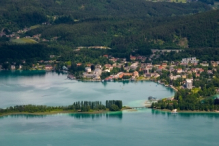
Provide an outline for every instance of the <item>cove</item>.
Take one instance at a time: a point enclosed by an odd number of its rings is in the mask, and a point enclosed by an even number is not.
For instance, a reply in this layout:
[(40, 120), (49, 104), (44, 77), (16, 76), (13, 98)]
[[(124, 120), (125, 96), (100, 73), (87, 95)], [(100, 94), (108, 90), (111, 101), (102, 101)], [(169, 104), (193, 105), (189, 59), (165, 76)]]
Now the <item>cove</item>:
[[(149, 109), (144, 109), (134, 112), (127, 111), (96, 114), (65, 114), (43, 115), (38, 116), (34, 115), (13, 115), (0, 117), (0, 145), (3, 146), (53, 146), (68, 145), (91, 146), (97, 146), (102, 145), (106, 146), (117, 145), (137, 146), (148, 145), (159, 145), (182, 146), (186, 145), (190, 146), (197, 145), (202, 146), (209, 145), (214, 146), (218, 145), (217, 132), (219, 126), (218, 122), (219, 118), (219, 114), (213, 113), (187, 113), (171, 114), (166, 112)], [(79, 82), (66, 79), (66, 75), (49, 72), (34, 72), (26, 71), (24, 72), (0, 72), (0, 108), (4, 108), (10, 106), (23, 104), (52, 105), (68, 105), (75, 101), (87, 100), (96, 101), (102, 101), (114, 99), (121, 99), (125, 105), (134, 106), (141, 106), (149, 96), (154, 96), (159, 99), (175, 95), (173, 90), (153, 82), (111, 82), (107, 83), (93, 82)]]
[(123, 100), (123, 105), (134, 106), (143, 106), (145, 101), (147, 100), (149, 96), (153, 96), (159, 99), (167, 97), (170, 97), (174, 95), (174, 91), (171, 89), (150, 81), (130, 82), (109, 82), (105, 83), (99, 82), (84, 82), (72, 80), (68, 80), (66, 74), (58, 74), (54, 72), (41, 72), (37, 75), (38, 71), (16, 71), (14, 72), (0, 72), (0, 94), (1, 92), (0, 99), (1, 101), (0, 108), (5, 108), (10, 106), (31, 104), (40, 105), (57, 106), (62, 105), (66, 106), (71, 104), (75, 101), (100, 101), (104, 102), (107, 100)]

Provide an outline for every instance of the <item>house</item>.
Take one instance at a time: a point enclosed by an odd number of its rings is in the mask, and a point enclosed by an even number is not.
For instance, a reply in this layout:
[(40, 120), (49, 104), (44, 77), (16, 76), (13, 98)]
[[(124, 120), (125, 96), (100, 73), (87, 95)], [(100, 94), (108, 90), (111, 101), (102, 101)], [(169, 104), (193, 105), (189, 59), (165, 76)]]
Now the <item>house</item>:
[(134, 74), (130, 73), (120, 73), (119, 76), (119, 78), (123, 78), (123, 76), (132, 76)]
[(119, 59), (115, 58), (112, 58), (108, 60), (115, 62)]
[(75, 65), (80, 66), (82, 65), (82, 63), (78, 63)]
[(196, 73), (195, 75), (196, 77), (200, 77), (200, 74)]
[(179, 74), (183, 72), (182, 68), (178, 68), (177, 71), (178, 75)]
[(133, 74), (134, 77), (139, 77), (139, 74), (136, 70)]
[(189, 63), (193, 64), (197, 64), (199, 61), (195, 58), (197, 57), (190, 57), (188, 58), (183, 58), (181, 62), (181, 64), (189, 64)]
[(4, 36), (6, 34), (4, 32), (0, 32), (0, 37)]
[(85, 67), (85, 71), (89, 73), (91, 72), (91, 67)]
[(163, 66), (159, 66), (157, 70), (158, 71), (162, 71), (164, 69)]
[(186, 79), (186, 88), (188, 89), (192, 89), (193, 87), (192, 82), (193, 84), (193, 80), (191, 79)]
[(50, 55), (50, 58), (54, 58), (56, 56), (54, 55)]
[(108, 58), (108, 55), (103, 55), (103, 57)]
[(90, 67), (91, 67), (92, 64), (89, 63), (85, 66)]
[(16, 69), (15, 65), (11, 65), (11, 70), (15, 70)]
[(95, 68), (94, 73), (95, 75), (100, 76), (102, 74), (102, 70), (99, 68)]
[(178, 80), (176, 79), (181, 78), (181, 75), (179, 75), (173, 76), (171, 73), (170, 78), (172, 80)]
[(154, 78), (157, 78), (161, 76), (157, 73), (154, 73), (153, 77), (154, 75)]
[(22, 65), (19, 65), (19, 69), (22, 69)]
[(208, 67), (210, 65), (206, 62), (208, 61), (202, 61), (204, 62), (200, 63), (201, 66)]
[(65, 66), (63, 66), (62, 69), (67, 71), (69, 69)]
[(162, 63), (162, 65), (165, 69), (167, 67), (167, 63)]
[(136, 57), (131, 55), (130, 56), (130, 60), (135, 61), (136, 59)]
[(131, 68), (129, 69), (136, 70), (138, 66), (138, 62), (133, 63), (130, 67)]
[(194, 73), (198, 72), (197, 71), (197, 69), (193, 68), (190, 70)]
[(209, 74), (213, 74), (213, 71), (211, 70), (207, 70), (208, 75)]
[(185, 79), (188, 77), (186, 75), (182, 75), (182, 78)]
[(102, 69), (102, 66), (98, 64), (94, 67), (97, 69)]
[(104, 81), (112, 81), (113, 80), (113, 76), (112, 75), (104, 79)]
[(110, 72), (110, 69), (105, 69), (104, 72)]
[(96, 77), (96, 75), (92, 74), (84, 73), (83, 76), (83, 78), (92, 78), (92, 79)]
[(106, 68), (110, 70), (114, 69), (112, 68), (114, 67), (110, 64), (106, 64), (104, 65), (105, 67)]
[(146, 73), (144, 76), (144, 77), (149, 78), (151, 78), (153, 74), (149, 73)]
[(45, 70), (52, 70), (54, 68), (50, 65), (46, 65), (45, 68)]
[(116, 79), (120, 77), (121, 77), (121, 73), (123, 78), (123, 72), (120, 72), (118, 73), (113, 77)]

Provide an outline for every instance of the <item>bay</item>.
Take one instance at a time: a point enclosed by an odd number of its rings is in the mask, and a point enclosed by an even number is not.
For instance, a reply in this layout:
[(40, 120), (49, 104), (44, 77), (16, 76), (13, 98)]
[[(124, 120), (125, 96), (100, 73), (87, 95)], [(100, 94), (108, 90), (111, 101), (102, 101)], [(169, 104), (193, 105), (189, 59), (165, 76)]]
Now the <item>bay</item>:
[[(0, 117), (0, 146), (55, 146), (66, 145), (95, 146), (104, 145), (108, 146), (113, 145), (125, 145), (130, 146), (134, 145), (138, 146), (147, 145), (177, 145), (182, 146), (186, 145), (191, 146), (196, 145), (203, 146), (207, 145), (216, 146), (219, 142), (217, 138), (219, 125), (219, 114), (213, 113), (185, 113), (173, 114), (165, 112), (148, 109), (142, 109), (135, 112), (126, 111), (110, 113), (96, 114), (61, 114), (36, 116), (32, 115), (13, 115)], [(96, 101), (101, 100), (103, 103), (105, 100), (118, 99), (123, 100), (125, 105), (134, 106), (142, 106), (149, 96), (154, 96), (158, 98), (170, 97), (174, 95), (174, 91), (161, 85), (151, 82), (110, 82), (105, 84), (98, 82), (79, 82), (66, 79), (66, 75), (49, 72), (0, 72), (0, 108), (4, 108), (10, 106), (23, 104), (64, 105), (68, 105), (75, 101), (87, 100)]]

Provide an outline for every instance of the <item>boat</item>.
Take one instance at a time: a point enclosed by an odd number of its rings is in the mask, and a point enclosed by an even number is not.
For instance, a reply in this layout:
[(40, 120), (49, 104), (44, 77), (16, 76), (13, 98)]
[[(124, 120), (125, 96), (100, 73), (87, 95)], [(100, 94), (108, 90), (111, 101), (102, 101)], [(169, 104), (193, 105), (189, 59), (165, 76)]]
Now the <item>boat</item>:
[(148, 99), (150, 101), (156, 101), (156, 98), (151, 96), (149, 96)]
[(75, 80), (76, 78), (72, 75), (69, 74), (67, 77), (68, 79)]
[(171, 112), (172, 114), (176, 114), (177, 113), (177, 109), (173, 109)]

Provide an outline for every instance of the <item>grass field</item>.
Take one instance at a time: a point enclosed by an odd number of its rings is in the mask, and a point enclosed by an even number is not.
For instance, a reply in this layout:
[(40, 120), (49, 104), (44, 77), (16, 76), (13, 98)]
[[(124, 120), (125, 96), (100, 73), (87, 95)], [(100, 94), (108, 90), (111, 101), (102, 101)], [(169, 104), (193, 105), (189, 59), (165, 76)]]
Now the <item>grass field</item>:
[(198, 93), (200, 90), (200, 88), (193, 88), (192, 91), (194, 93)]
[(33, 25), (35, 26), (31, 26), (30, 29), (35, 29), (41, 26), (42, 25)]
[(187, 3), (187, 0), (146, 0), (146, 1), (159, 2), (169, 2), (182, 3)]
[(25, 43), (33, 44), (38, 42), (34, 40), (29, 38), (22, 38), (20, 39), (11, 39), (10, 41), (14, 43), (23, 44), (27, 44)]

